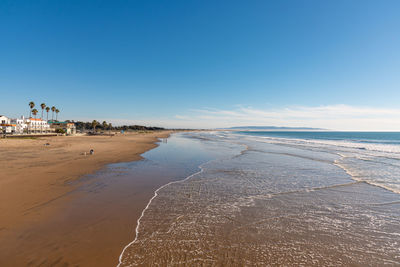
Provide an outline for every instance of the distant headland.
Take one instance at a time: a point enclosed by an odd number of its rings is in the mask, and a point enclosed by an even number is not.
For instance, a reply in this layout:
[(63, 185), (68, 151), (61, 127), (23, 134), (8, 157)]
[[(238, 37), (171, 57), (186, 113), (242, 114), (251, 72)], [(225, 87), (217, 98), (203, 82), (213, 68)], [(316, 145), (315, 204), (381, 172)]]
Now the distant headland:
[(289, 130), (298, 131), (302, 131), (300, 130), (309, 131), (326, 131), (327, 129), (320, 128), (304, 127), (288, 127), (270, 126), (238, 126), (234, 127), (225, 128), (223, 129), (236, 130), (276, 130), (291, 131)]

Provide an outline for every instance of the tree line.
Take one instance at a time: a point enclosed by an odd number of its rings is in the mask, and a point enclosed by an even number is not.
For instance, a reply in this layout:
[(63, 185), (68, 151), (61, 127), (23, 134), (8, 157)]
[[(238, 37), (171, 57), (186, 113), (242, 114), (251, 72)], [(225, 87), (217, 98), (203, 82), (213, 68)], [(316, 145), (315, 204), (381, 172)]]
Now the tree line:
[[(54, 112), (56, 115), (56, 122), (58, 119), (58, 113), (61, 111), (54, 106), (51, 107), (51, 108), (44, 103), (42, 103), (41, 105), (40, 103), (41, 111), (41, 118), (43, 121), (43, 114), (45, 109), (47, 113), (47, 119), (46, 119), (48, 122), (48, 114), (51, 109), (52, 112), (52, 121), (54, 121)], [(33, 114), (36, 120), (36, 116), (39, 112), (35, 107), (35, 103), (32, 101), (30, 101), (28, 105), (29, 105), (30, 109), (30, 116), (28, 117), (32, 117)]]
[(127, 131), (131, 130), (134, 131), (143, 131), (147, 130), (151, 131), (158, 130), (164, 130), (164, 128), (160, 127), (150, 127), (138, 125), (131, 125), (113, 126), (112, 123), (106, 123), (108, 122), (104, 121), (101, 123), (96, 120), (95, 120), (91, 122), (73, 121), (66, 121), (74, 123), (77, 130), (86, 131), (105, 131), (109, 130), (118, 131), (122, 131), (120, 130)]

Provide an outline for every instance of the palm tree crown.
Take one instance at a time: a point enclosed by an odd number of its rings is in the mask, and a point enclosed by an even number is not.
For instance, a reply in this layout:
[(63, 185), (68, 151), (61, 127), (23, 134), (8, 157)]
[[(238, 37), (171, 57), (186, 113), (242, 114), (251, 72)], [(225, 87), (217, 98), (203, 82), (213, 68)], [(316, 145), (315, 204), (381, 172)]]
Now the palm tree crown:
[(31, 111), (32, 113), (35, 117), (35, 119), (38, 112), (38, 110), (36, 109), (34, 109)]

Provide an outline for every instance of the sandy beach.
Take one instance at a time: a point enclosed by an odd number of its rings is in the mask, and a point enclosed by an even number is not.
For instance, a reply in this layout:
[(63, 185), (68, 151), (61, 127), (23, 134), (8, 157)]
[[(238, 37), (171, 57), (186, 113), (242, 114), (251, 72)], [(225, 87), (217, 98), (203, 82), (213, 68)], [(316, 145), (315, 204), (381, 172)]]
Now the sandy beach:
[[(99, 170), (107, 164), (112, 163), (133, 161), (141, 159), (140, 154), (157, 146), (157, 139), (169, 137), (170, 131), (139, 133), (111, 136), (88, 136), (52, 137), (33, 139), (0, 139), (0, 266), (36, 266), (40, 265), (87, 266), (112, 266), (116, 264), (120, 249), (133, 237), (127, 233), (134, 231), (135, 223), (143, 208), (159, 184), (144, 180), (139, 182), (133, 193), (135, 202), (119, 203), (99, 206), (94, 203), (85, 207), (76, 207), (72, 216), (66, 210), (77, 194), (70, 194), (84, 183), (79, 178)], [(117, 213), (122, 205), (126, 208), (129, 204), (130, 213), (122, 218)], [(99, 255), (100, 247), (108, 249)], [(94, 155), (89, 155), (90, 148), (94, 150)], [(93, 236), (97, 236), (99, 240), (93, 240)], [(84, 242), (75, 242), (80, 239)]]

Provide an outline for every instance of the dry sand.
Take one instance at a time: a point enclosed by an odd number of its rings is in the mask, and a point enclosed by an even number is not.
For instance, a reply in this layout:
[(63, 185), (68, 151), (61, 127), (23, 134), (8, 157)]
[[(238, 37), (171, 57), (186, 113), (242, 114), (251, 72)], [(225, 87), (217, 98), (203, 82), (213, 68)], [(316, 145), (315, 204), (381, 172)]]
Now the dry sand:
[[(73, 199), (70, 193), (80, 184), (73, 182), (83, 176), (100, 169), (110, 163), (132, 161), (141, 159), (140, 154), (157, 146), (155, 142), (160, 138), (166, 138), (171, 132), (138, 133), (111, 136), (92, 136), (52, 137), (33, 139), (0, 139), (0, 266), (114, 266), (118, 261), (118, 257), (122, 247), (132, 239), (132, 234), (137, 218), (159, 184), (151, 184), (144, 179), (138, 182), (137, 193), (133, 192), (135, 202), (116, 203), (101, 207), (90, 205), (91, 211), (79, 206), (76, 210), (79, 214), (71, 219), (63, 215), (63, 211)], [(122, 206), (129, 209), (130, 213), (122, 218), (118, 211)], [(95, 155), (83, 155), (91, 149), (95, 149)], [(80, 221), (75, 218), (85, 218)]]

